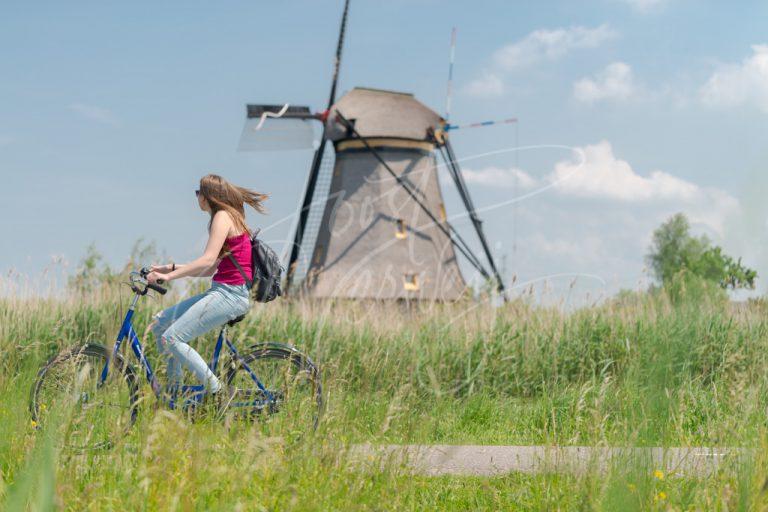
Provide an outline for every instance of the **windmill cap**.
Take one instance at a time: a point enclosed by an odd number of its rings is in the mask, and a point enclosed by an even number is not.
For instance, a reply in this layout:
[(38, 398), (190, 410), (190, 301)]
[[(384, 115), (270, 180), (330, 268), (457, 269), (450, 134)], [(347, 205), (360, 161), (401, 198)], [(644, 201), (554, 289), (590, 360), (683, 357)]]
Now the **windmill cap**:
[[(424, 141), (430, 138), (429, 132), (442, 124), (443, 120), (438, 114), (416, 99), (413, 94), (369, 88), (356, 87), (339, 99), (331, 109), (330, 119), (335, 119), (334, 113), (339, 112), (346, 118), (355, 122), (355, 128), (361, 137), (386, 137)], [(335, 141), (349, 138), (343, 128), (337, 126), (329, 131), (330, 138)]]

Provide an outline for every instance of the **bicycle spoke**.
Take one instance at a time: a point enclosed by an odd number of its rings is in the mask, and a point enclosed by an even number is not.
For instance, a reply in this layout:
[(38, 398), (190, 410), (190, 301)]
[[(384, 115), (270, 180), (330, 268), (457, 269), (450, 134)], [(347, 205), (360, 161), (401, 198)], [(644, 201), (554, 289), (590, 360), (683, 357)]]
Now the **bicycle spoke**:
[[(257, 387), (246, 368), (241, 365), (228, 376), (230, 385), (237, 389), (232, 402), (236, 415), (238, 406), (241, 410), (240, 417), (259, 418), (262, 430), (269, 435), (289, 436), (300, 435), (315, 428), (320, 410), (320, 396), (319, 377), (314, 369), (302, 358), (288, 348), (277, 347), (270, 350), (257, 350), (245, 357), (247, 366), (252, 370), (266, 389), (266, 393)], [(250, 409), (250, 416), (244, 412)]]
[(108, 352), (104, 347), (89, 345), (80, 350), (59, 356), (46, 366), (35, 386), (33, 415), (41, 424), (51, 417), (55, 409), (63, 422), (63, 435), (69, 448), (82, 448), (109, 444), (125, 432), (135, 419), (135, 408), (136, 390), (133, 376), (123, 372), (117, 367), (111, 367), (106, 381), (102, 382), (101, 373), (108, 359)]

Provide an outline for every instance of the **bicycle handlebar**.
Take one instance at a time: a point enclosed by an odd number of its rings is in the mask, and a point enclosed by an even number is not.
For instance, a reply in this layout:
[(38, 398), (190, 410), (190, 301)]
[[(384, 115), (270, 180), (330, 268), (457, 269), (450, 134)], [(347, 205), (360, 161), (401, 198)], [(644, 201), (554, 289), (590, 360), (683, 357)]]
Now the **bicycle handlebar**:
[[(166, 281), (162, 279), (158, 279), (157, 284), (149, 283), (146, 284), (146, 288), (154, 290), (162, 295), (166, 294), (168, 290), (160, 285)], [(144, 267), (139, 272), (142, 278), (146, 279), (147, 275), (151, 272), (148, 268)]]
[(162, 287), (155, 284), (147, 283), (147, 288), (151, 289), (163, 295), (167, 293), (167, 289)]

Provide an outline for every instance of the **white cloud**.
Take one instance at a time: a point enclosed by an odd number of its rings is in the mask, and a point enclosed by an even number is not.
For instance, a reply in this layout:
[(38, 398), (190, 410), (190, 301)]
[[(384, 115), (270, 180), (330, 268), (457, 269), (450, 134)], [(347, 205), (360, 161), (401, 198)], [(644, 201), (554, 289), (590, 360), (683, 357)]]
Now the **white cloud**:
[(630, 6), (634, 10), (641, 13), (646, 13), (657, 8), (661, 7), (667, 3), (667, 0), (620, 0), (624, 3)]
[(574, 49), (587, 48), (594, 48), (611, 39), (616, 37), (616, 32), (606, 24), (593, 28), (578, 26), (553, 29), (542, 29), (534, 31), (518, 42), (512, 43), (496, 51), (493, 58), (495, 65), (502, 70), (509, 70), (544, 60), (553, 60), (563, 57)]
[(577, 100), (591, 104), (603, 100), (626, 100), (633, 96), (637, 90), (632, 70), (628, 64), (621, 62), (615, 62), (610, 64), (591, 78), (583, 78), (574, 83), (573, 94)]
[(503, 82), (499, 76), (490, 72), (485, 72), (482, 76), (470, 82), (466, 87), (466, 92), (472, 96), (489, 98), (501, 96), (504, 92), (505, 88)]
[(472, 183), (503, 188), (514, 188), (516, 185), (522, 189), (529, 189), (536, 185), (536, 180), (524, 171), (516, 168), (501, 168), (492, 166), (481, 169), (475, 170), (467, 168), (461, 170), (467, 183)]
[(540, 180), (517, 168), (503, 168), (492, 166), (479, 169), (465, 168), (463, 172), (467, 182), (487, 187), (512, 189), (515, 185), (526, 192), (523, 197), (532, 199), (548, 201), (546, 191), (552, 189), (561, 197), (558, 201), (568, 198), (575, 200), (604, 200), (601, 204), (616, 209), (630, 211), (638, 209), (653, 213), (654, 217), (682, 211), (688, 215), (692, 223), (705, 228), (719, 237), (724, 237), (726, 223), (741, 216), (740, 202), (726, 191), (710, 187), (704, 187), (660, 170), (653, 170), (647, 175), (638, 174), (627, 161), (617, 158), (610, 143), (604, 140), (595, 144), (572, 148), (576, 157), (556, 163), (552, 172)]
[(548, 178), (558, 192), (571, 196), (587, 198), (598, 198), (629, 203), (652, 202), (670, 204), (688, 213), (692, 221), (702, 223), (722, 236), (726, 220), (739, 212), (739, 203), (733, 196), (719, 189), (702, 187), (659, 170), (652, 171), (648, 176), (643, 176), (635, 172), (627, 161), (616, 158), (609, 142), (602, 141), (594, 145), (590, 145), (577, 149), (583, 156), (583, 160), (575, 161), (562, 161), (557, 164), (553, 172)]
[(718, 107), (731, 107), (750, 104), (755, 105), (764, 112), (768, 112), (768, 44), (752, 45), (753, 54), (738, 64), (725, 65), (714, 73), (700, 90), (700, 98), (707, 105)]
[(74, 103), (69, 105), (68, 104), (68, 109), (78, 114), (87, 119), (101, 123), (115, 126), (120, 124), (112, 112), (108, 109), (92, 105), (89, 105), (81, 103)]
[(655, 171), (647, 178), (635, 173), (628, 162), (616, 158), (613, 153), (611, 144), (605, 140), (594, 145), (590, 145), (576, 149), (583, 154), (584, 162), (562, 161), (557, 164), (550, 178), (559, 192), (586, 197), (596, 197), (628, 201), (643, 201), (661, 197), (670, 198), (689, 199), (695, 192), (696, 186), (660, 171)]
[(554, 61), (577, 49), (586, 48), (594, 48), (615, 37), (617, 34), (607, 23), (593, 28), (578, 26), (563, 28), (535, 30), (522, 39), (501, 48), (494, 52), (490, 66), (483, 70), (481, 76), (470, 82), (463, 90), (473, 96), (491, 98), (500, 96), (505, 93), (506, 89), (504, 81), (505, 75), (516, 69), (534, 64), (543, 61)]

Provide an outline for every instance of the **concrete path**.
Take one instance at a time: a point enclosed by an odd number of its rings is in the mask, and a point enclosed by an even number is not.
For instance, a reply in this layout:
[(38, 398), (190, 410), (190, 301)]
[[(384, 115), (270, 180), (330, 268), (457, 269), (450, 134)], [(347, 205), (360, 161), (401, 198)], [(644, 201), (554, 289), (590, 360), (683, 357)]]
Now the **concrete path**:
[(707, 477), (731, 463), (737, 463), (745, 453), (743, 449), (698, 447), (682, 448), (654, 448), (515, 446), (451, 445), (377, 445), (363, 444), (351, 446), (349, 454), (354, 462), (380, 467), (396, 465), (414, 473), (432, 476), (443, 475), (496, 476), (513, 472), (532, 474), (551, 473), (582, 474), (595, 471), (605, 473), (613, 469), (626, 471), (635, 468), (649, 471), (662, 470), (665, 475), (678, 476)]

